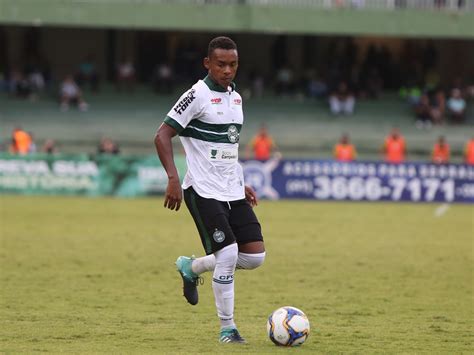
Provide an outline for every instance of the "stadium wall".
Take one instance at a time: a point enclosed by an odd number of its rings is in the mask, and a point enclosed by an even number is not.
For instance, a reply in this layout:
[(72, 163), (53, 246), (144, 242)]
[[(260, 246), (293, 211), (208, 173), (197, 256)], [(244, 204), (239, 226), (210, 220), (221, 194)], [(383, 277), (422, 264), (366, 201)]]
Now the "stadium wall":
[(104, 0), (98, 1), (80, 0), (0, 0), (0, 24), (92, 27), (207, 31), (250, 32), (300, 34), (334, 34), (404, 36), (409, 37), (474, 38), (474, 13), (472, 9), (472, 0), (468, 0), (468, 7), (464, 10), (436, 10), (402, 9), (394, 10), (357, 8), (359, 9), (303, 6), (297, 2), (285, 2), (285, 6), (267, 4), (263, 2), (252, 5), (246, 4), (209, 4), (204, 1), (169, 2), (165, 1), (126, 0), (114, 1)]

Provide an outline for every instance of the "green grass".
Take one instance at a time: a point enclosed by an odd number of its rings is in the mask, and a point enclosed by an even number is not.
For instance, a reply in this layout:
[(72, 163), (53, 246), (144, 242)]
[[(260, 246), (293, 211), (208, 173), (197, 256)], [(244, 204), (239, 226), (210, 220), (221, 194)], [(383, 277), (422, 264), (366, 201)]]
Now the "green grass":
[[(0, 293), (0, 352), (47, 352), (196, 353), (416, 353), (468, 353), (473, 351), (473, 205), (453, 205), (440, 218), (434, 215), (437, 205), (325, 203), (309, 202), (262, 202), (257, 209), (266, 240), (267, 260), (261, 268), (253, 271), (239, 271), (236, 276), (236, 323), (250, 344), (243, 346), (217, 345), (218, 326), (209, 275), (205, 275), (205, 284), (200, 287), (200, 303), (194, 307), (187, 304), (181, 294), (181, 281), (173, 266), (176, 256), (202, 252), (191, 217), (185, 208), (178, 213), (164, 210), (161, 199), (125, 199), (1, 196)], [(266, 337), (265, 319), (276, 307), (290, 304), (304, 310), (310, 319), (312, 330), (308, 341), (299, 349), (276, 348)]]

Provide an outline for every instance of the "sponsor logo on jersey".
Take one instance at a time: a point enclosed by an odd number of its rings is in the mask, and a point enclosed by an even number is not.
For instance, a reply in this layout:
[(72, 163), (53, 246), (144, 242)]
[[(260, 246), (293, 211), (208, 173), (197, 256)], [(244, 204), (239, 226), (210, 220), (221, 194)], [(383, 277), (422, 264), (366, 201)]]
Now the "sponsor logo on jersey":
[(234, 104), (239, 105), (241, 105), (242, 101), (241, 99), (234, 99)]
[(231, 148), (225, 149), (210, 148), (209, 151), (209, 158), (210, 160), (221, 161), (237, 161), (238, 159), (238, 149)]
[(212, 98), (211, 100), (211, 104), (221, 104), (222, 100), (221, 98)]
[(192, 90), (189, 90), (186, 96), (173, 108), (176, 113), (181, 115), (187, 108), (195, 99), (194, 93), (195, 95), (195, 89), (190, 89)]
[(225, 240), (225, 236), (224, 232), (221, 231), (216, 229), (214, 233), (213, 234), (213, 240), (214, 238), (215, 242), (220, 243), (224, 241)]
[(231, 143), (237, 143), (239, 140), (239, 134), (238, 130), (235, 125), (230, 125), (227, 132), (228, 138)]

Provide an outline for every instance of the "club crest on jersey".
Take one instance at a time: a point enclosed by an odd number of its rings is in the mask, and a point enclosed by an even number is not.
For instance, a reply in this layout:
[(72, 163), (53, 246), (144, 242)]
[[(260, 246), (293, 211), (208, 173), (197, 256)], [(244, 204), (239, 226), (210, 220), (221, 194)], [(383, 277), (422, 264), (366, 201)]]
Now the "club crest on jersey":
[(216, 229), (214, 233), (213, 234), (213, 240), (214, 238), (215, 242), (220, 243), (224, 241), (225, 240), (225, 236), (224, 232), (221, 231)]
[(221, 98), (212, 98), (211, 100), (211, 104), (221, 104), (222, 100)]
[(233, 125), (230, 125), (227, 132), (228, 138), (231, 143), (237, 143), (239, 140), (239, 133), (237, 127)]
[(190, 89), (187, 94), (173, 109), (176, 113), (181, 115), (187, 108), (195, 99), (194, 93), (195, 95), (195, 89)]

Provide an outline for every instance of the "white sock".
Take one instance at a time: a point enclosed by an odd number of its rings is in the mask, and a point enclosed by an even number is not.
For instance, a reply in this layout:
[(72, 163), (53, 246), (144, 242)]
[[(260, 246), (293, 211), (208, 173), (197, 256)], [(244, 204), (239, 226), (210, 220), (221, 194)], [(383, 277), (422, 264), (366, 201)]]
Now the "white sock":
[(226, 328), (235, 327), (233, 316), (234, 308), (234, 274), (238, 256), (238, 246), (234, 243), (214, 253), (216, 262), (213, 277), (212, 287), (214, 293), (217, 312), (221, 325), (221, 329)]
[(237, 269), (242, 269), (251, 270), (256, 268), (263, 264), (265, 257), (266, 253), (265, 252), (252, 254), (239, 252), (238, 255), (237, 265)]
[(193, 261), (191, 267), (193, 272), (199, 275), (200, 274), (207, 271), (211, 271), (214, 270), (216, 264), (216, 260), (214, 254), (209, 255), (197, 258)]
[[(239, 252), (238, 255), (237, 265), (237, 269), (245, 269), (249, 270), (254, 269), (262, 265), (264, 261), (266, 254), (265, 252), (252, 254)], [(211, 254), (206, 256), (200, 257), (195, 259), (192, 264), (192, 271), (198, 275), (205, 272), (209, 271), (213, 271), (215, 267), (216, 261), (214, 254)]]

